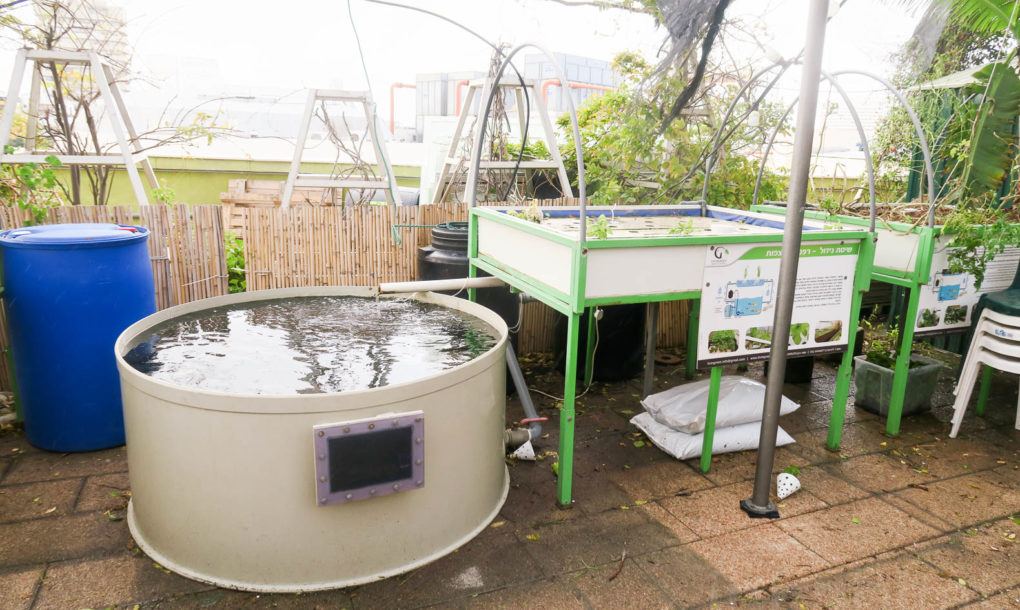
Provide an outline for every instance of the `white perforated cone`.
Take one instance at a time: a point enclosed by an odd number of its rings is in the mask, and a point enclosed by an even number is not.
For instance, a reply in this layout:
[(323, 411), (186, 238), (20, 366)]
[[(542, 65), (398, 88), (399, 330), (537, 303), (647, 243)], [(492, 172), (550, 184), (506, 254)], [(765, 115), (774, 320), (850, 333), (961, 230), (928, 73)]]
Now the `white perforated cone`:
[(777, 475), (777, 495), (779, 499), (784, 499), (786, 498), (801, 488), (801, 483), (797, 477), (792, 474), (783, 472)]

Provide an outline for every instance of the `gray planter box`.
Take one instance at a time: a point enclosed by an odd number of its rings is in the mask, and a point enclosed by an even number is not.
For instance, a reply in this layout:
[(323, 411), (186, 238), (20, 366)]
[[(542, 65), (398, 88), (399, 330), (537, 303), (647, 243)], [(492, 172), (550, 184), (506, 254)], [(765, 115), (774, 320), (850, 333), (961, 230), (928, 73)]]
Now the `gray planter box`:
[[(855, 364), (854, 378), (856, 390), (855, 395), (855, 404), (871, 412), (884, 416), (888, 415), (894, 371), (867, 361), (864, 356), (856, 356), (854, 360)], [(912, 354), (911, 359), (926, 362), (923, 366), (912, 368), (908, 372), (902, 415), (904, 416), (930, 409), (930, 400), (936, 388), (939, 370), (943, 366), (935, 361)]]

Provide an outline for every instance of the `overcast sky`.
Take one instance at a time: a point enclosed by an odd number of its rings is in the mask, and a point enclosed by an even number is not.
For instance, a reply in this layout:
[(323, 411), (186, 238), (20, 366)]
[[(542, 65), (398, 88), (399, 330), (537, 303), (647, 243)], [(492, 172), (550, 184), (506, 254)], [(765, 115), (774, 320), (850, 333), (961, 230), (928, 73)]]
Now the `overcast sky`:
[[(226, 88), (285, 91), (314, 87), (366, 88), (346, 0), (300, 0), (288, 3), (247, 0), (105, 0), (125, 7), (139, 64), (165, 72), (176, 61), (190, 65), (207, 64), (217, 86)], [(536, 42), (558, 52), (610, 60), (620, 50), (637, 50), (653, 58), (665, 34), (648, 17), (615, 11), (568, 7), (543, 0), (407, 0), (461, 22), (491, 40), (510, 43)], [(358, 30), (374, 93), (383, 111), (388, 112), (389, 84), (396, 82), (413, 82), (417, 73), (486, 69), (490, 53), (483, 43), (447, 23), (416, 12), (351, 0), (351, 11)], [(887, 74), (892, 70), (887, 58), (910, 34), (917, 20), (891, 0), (850, 0), (831, 23), (826, 40), (826, 69), (863, 67)], [(784, 56), (793, 54), (802, 46), (807, 0), (735, 0), (728, 15), (744, 17), (762, 39)], [(749, 61), (761, 53), (737, 47), (734, 52)], [(0, 77), (9, 78), (9, 59), (0, 66)], [(210, 86), (197, 78), (195, 87)]]

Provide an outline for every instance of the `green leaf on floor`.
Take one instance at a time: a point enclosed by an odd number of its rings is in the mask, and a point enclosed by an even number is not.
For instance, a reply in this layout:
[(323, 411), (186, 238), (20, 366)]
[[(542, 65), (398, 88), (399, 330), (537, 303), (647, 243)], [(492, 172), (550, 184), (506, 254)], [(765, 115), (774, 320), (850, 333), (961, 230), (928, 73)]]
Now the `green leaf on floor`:
[(854, 523), (859, 525), (860, 521), (858, 518), (854, 517), (850, 520)]
[(957, 581), (960, 585), (966, 586), (967, 584), (966, 580), (962, 578), (958, 578)]
[(800, 476), (800, 469), (796, 465), (792, 465), (783, 469), (781, 472), (784, 473), (790, 474), (794, 476)]
[(621, 414), (626, 415), (633, 415), (635, 411), (628, 409), (624, 409), (619, 411)]
[(645, 446), (645, 444), (644, 442), (639, 440), (640, 441), (634, 441), (633, 446), (637, 448), (640, 448)]
[(637, 500), (634, 502), (635, 506), (639, 506), (643, 505), (647, 503), (647, 501), (641, 500)]
[(1019, 525), (1020, 525), (1020, 516), (1016, 515), (1014, 515), (1010, 517), (1013, 522)]
[(557, 462), (553, 462), (550, 467), (553, 474), (558, 477), (559, 473), (559, 465), (558, 460)]
[(539, 534), (535, 533), (536, 534), (530, 534), (525, 537), (529, 540), (534, 541), (540, 540), (539, 539)]

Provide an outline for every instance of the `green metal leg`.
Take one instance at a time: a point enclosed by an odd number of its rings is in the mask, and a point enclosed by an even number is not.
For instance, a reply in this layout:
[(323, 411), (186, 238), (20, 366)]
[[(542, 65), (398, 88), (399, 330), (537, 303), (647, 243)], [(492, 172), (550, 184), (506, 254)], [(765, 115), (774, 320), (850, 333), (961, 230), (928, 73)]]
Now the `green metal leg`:
[(903, 297), (903, 288), (899, 286), (893, 286), (892, 288), (889, 312), (887, 320), (890, 325), (896, 323), (901, 312)]
[(900, 347), (895, 366), (886, 430), (888, 436), (897, 436), (899, 432), (913, 340), (914, 329), (917, 317), (920, 286), (916, 285), (910, 288), (905, 288), (908, 293), (907, 306), (900, 324)]
[(993, 376), (993, 367), (986, 365), (984, 365), (982, 373), (981, 383), (976, 410), (976, 415), (983, 416), (985, 412), (986, 403), (990, 393), (992, 376)]
[(841, 440), (841, 435), (845, 419), (845, 411), (848, 399), (849, 389), (852, 376), (853, 356), (863, 293), (857, 291), (851, 305), (849, 324), (847, 335), (848, 345), (838, 370), (826, 446), (829, 450), (838, 451)]
[(587, 332), (585, 345), (586, 349), (584, 365), (584, 383), (585, 387), (589, 386), (592, 382), (593, 375), (595, 344), (595, 327), (596, 323), (595, 316), (595, 307), (588, 308)]
[(686, 375), (687, 379), (694, 379), (697, 367), (697, 345), (699, 328), (700, 310), (700, 300), (692, 300), (690, 303), (690, 310), (688, 324)]
[(559, 463), (557, 490), (557, 502), (562, 507), (571, 507), (573, 451), (574, 447), (574, 428), (577, 363), (580, 314), (573, 311), (568, 317), (568, 326), (566, 348), (564, 395), (560, 418)]
[(714, 432), (719, 395), (722, 367), (713, 367), (711, 371), (709, 391), (705, 425), (703, 436), (703, 443), (700, 467), (702, 472), (706, 473), (710, 471), (712, 453), (714, 438)]

